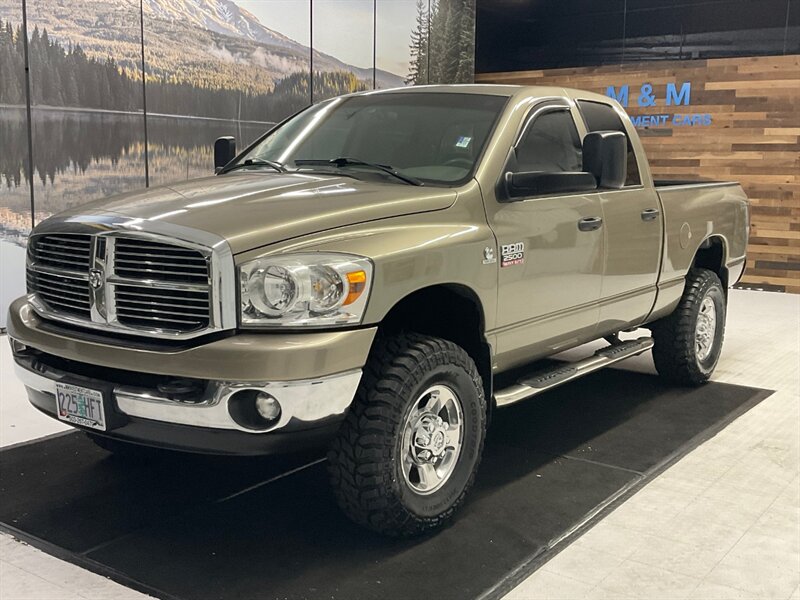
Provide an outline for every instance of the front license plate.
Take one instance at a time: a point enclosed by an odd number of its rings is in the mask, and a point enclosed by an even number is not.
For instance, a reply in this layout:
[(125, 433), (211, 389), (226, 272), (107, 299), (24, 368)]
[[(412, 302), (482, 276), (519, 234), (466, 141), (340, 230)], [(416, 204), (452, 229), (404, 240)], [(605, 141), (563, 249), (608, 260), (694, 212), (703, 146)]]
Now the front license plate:
[(56, 391), (57, 411), (59, 419), (73, 424), (105, 431), (106, 424), (103, 400), (103, 395), (101, 391), (70, 384), (56, 382)]

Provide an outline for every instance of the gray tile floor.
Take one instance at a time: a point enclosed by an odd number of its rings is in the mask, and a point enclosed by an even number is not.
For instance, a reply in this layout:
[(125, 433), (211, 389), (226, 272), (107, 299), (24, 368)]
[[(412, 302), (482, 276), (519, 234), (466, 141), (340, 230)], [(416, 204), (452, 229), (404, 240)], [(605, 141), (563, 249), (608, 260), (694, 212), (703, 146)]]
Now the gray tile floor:
[[(777, 392), (654, 480), (512, 591), (507, 599), (579, 599), (624, 598), (646, 599), (800, 599), (800, 326), (800, 296), (757, 292), (731, 291), (725, 348), (714, 380), (773, 389)], [(2, 535), (0, 539), (0, 600), (66, 599), (87, 598), (100, 600), (145, 598), (145, 596)], [(64, 428), (28, 406), (21, 386), (13, 377), (7, 341), (0, 339), (0, 445), (5, 446), (60, 431)], [(652, 373), (649, 354), (623, 363), (621, 368)], [(586, 353), (585, 348), (565, 355)]]

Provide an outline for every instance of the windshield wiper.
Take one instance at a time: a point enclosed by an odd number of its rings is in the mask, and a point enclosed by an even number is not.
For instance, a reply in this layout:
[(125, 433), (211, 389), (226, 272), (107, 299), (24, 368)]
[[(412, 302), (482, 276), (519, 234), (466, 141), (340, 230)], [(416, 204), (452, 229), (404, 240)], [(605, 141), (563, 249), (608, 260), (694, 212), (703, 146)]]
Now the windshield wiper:
[(359, 159), (343, 157), (332, 159), (297, 159), (293, 161), (297, 167), (304, 166), (331, 165), (340, 168), (348, 166), (361, 166), (379, 170), (407, 183), (416, 186), (421, 186), (425, 184), (416, 178), (403, 174), (390, 166), (364, 161)]
[(266, 166), (271, 168), (278, 172), (283, 173), (287, 172), (289, 170), (282, 164), (275, 161), (259, 159), (246, 159), (245, 161), (226, 169), (223, 173), (230, 172), (239, 169), (249, 167)]

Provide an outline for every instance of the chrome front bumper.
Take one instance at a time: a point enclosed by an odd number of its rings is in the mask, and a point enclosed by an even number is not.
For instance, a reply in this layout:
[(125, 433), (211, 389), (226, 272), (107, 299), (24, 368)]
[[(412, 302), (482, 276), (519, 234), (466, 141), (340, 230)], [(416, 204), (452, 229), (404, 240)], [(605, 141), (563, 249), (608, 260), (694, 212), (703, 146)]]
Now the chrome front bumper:
[[(241, 382), (209, 381), (201, 399), (190, 403), (175, 400), (159, 395), (156, 391), (126, 386), (115, 386), (113, 390), (114, 400), (118, 409), (126, 416), (172, 424), (223, 430), (234, 430), (257, 435), (281, 430), (290, 431), (314, 428), (342, 417), (352, 402), (362, 374), (361, 368), (338, 374), (313, 379), (282, 382)], [(241, 426), (231, 416), (228, 409), (228, 401), (233, 394), (243, 390), (254, 390), (265, 391), (278, 400), (281, 406), (281, 414), (278, 420), (267, 428), (255, 430)], [(69, 373), (48, 366), (37, 371), (16, 359), (15, 366), (16, 375), (28, 389), (53, 396), (53, 411), (55, 411), (55, 390), (57, 381), (70, 377)]]

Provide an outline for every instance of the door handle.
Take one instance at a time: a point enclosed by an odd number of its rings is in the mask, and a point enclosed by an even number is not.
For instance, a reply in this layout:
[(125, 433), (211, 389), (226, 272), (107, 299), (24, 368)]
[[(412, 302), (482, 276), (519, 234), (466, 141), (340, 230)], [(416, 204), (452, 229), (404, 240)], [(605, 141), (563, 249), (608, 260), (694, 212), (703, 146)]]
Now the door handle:
[(599, 229), (602, 225), (603, 218), (595, 216), (593, 217), (587, 217), (583, 218), (578, 221), (578, 229), (585, 232), (592, 231)]
[(649, 208), (641, 211), (641, 217), (643, 221), (651, 221), (655, 220), (658, 216), (660, 211), (655, 208)]

